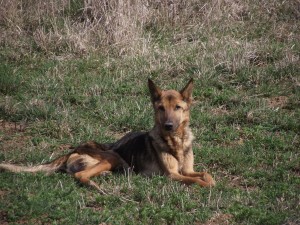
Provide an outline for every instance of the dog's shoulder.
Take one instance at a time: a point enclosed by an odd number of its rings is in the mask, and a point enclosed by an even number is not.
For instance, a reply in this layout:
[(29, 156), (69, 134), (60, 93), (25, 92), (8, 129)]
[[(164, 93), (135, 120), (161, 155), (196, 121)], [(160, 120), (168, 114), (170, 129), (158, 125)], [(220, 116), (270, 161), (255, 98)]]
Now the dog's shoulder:
[[(128, 164), (134, 164), (134, 163), (137, 159), (142, 158), (143, 155), (147, 155), (148, 149), (147, 150), (148, 137), (148, 133), (146, 132), (130, 132), (123, 137), (112, 145), (111, 148), (114, 152), (118, 153)], [(134, 160), (134, 162), (131, 161)]]
[(147, 134), (147, 132), (131, 132), (127, 134), (120, 139), (118, 141), (111, 145), (111, 149), (116, 150), (116, 149), (125, 148), (130, 148), (134, 146), (138, 147), (144, 144)]

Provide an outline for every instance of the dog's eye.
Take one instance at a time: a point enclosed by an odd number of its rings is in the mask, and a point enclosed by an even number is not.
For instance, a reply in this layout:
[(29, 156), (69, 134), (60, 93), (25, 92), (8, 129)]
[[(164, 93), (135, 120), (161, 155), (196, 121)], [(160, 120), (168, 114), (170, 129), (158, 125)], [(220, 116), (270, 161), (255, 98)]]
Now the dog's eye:
[(182, 108), (181, 106), (177, 105), (175, 106), (175, 110), (178, 110)]
[(161, 111), (165, 111), (165, 108), (162, 106), (160, 106), (157, 108)]

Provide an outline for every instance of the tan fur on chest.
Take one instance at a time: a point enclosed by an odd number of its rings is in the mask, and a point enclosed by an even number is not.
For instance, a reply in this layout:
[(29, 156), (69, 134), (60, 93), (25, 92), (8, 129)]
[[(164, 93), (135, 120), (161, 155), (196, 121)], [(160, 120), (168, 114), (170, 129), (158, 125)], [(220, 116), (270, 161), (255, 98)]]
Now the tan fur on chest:
[(178, 172), (181, 171), (186, 161), (186, 155), (193, 154), (192, 151), (192, 142), (194, 138), (193, 134), (189, 128), (186, 128), (185, 133), (186, 134), (181, 137), (175, 135), (171, 137), (167, 137), (164, 139), (160, 136), (159, 136), (157, 130), (156, 132), (155, 127), (150, 133), (150, 137), (151, 135), (153, 139), (153, 143), (155, 146), (156, 152), (161, 160), (163, 160), (168, 166), (169, 167), (176, 167), (178, 168)]

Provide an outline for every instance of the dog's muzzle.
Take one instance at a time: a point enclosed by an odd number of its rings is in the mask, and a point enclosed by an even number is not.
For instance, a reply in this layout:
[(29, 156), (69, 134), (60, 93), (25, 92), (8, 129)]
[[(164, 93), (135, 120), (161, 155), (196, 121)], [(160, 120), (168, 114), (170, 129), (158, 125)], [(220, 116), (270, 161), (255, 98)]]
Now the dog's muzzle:
[(173, 123), (171, 122), (166, 122), (164, 125), (165, 130), (168, 131), (172, 131), (173, 129)]

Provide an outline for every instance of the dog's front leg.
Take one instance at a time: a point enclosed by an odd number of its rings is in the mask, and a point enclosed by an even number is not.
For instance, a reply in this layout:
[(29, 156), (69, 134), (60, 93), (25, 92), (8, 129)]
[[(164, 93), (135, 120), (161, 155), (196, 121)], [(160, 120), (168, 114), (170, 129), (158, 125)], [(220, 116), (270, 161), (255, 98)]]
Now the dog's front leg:
[(185, 176), (175, 172), (171, 172), (169, 175), (170, 178), (174, 180), (180, 181), (185, 184), (189, 185), (195, 183), (196, 183), (202, 187), (205, 187), (214, 186), (209, 183), (201, 179), (194, 177)]
[(209, 184), (209, 186), (215, 186), (216, 184), (215, 180), (213, 178), (209, 173), (205, 172), (197, 172), (191, 171), (193, 172), (183, 172), (183, 175), (190, 177), (196, 177), (201, 179)]
[(209, 173), (205, 172), (195, 172), (194, 169), (194, 157), (193, 152), (191, 146), (190, 148), (186, 155), (185, 154), (184, 162), (182, 168), (182, 175), (190, 177), (193, 177), (201, 179), (209, 184), (209, 186), (215, 186), (216, 183), (212, 176)]
[(179, 173), (179, 168), (177, 159), (173, 156), (167, 153), (162, 153), (161, 156), (162, 161), (164, 166), (165, 172), (168, 176), (169, 177), (173, 180), (179, 181), (185, 184), (192, 184), (196, 183), (202, 187), (207, 187), (212, 186), (212, 185), (204, 180), (199, 179), (201, 178), (183, 175)]

